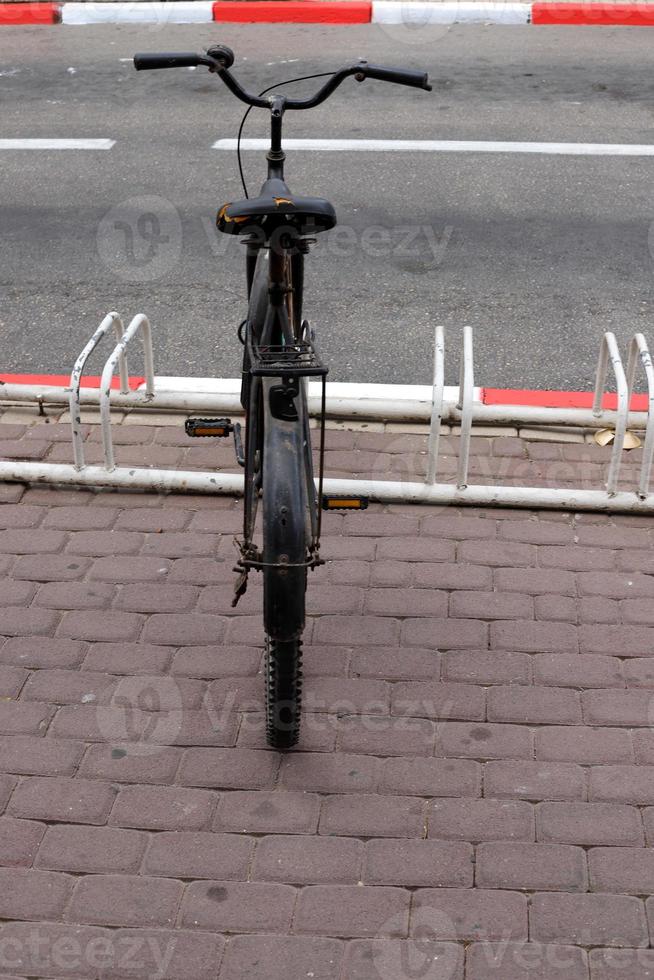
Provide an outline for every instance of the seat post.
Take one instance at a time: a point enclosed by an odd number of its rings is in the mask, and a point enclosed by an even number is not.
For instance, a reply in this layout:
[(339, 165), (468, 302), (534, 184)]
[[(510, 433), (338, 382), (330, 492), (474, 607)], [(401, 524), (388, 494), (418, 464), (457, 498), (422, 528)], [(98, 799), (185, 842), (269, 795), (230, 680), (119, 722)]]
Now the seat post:
[(267, 155), (268, 165), (268, 178), (284, 179), (284, 168), (285, 154), (282, 148), (282, 124), (286, 99), (282, 96), (276, 95), (271, 98), (271, 146)]

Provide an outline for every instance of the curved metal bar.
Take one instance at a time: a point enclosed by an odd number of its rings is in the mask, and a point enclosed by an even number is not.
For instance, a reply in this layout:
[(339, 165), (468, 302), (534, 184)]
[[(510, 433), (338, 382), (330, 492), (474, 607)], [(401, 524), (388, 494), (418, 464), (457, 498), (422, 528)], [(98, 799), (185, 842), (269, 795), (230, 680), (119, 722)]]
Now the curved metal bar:
[(602, 401), (605, 389), (609, 363), (612, 367), (617, 389), (618, 406), (613, 447), (606, 484), (608, 495), (614, 495), (617, 491), (617, 487), (622, 454), (627, 427), (630, 397), (627, 380), (615, 336), (612, 332), (605, 332), (602, 339), (597, 371), (593, 408), (593, 414), (600, 419), (602, 415)]
[[(68, 397), (71, 423), (74, 465), (77, 470), (81, 470), (85, 466), (81, 424), (80, 391), (82, 376), (88, 359), (108, 331), (113, 327), (117, 340), (121, 337), (124, 329), (122, 320), (118, 312), (110, 312), (103, 320), (78, 357), (71, 373)], [(121, 356), (119, 360), (121, 383), (121, 393), (126, 394), (129, 390), (126, 357)]]
[(428, 448), (428, 457), (426, 483), (430, 485), (435, 484), (437, 468), (441, 421), (443, 412), (445, 347), (444, 342), (444, 329), (442, 325), (437, 325), (435, 329), (434, 358), (434, 368), (432, 402)]
[(636, 333), (630, 342), (627, 372), (628, 400), (631, 404), (637, 362), (639, 359), (646, 375), (648, 394), (648, 408), (646, 429), (638, 492), (641, 499), (645, 499), (648, 494), (652, 464), (654, 457), (654, 368), (646, 340), (642, 333)]
[(106, 469), (110, 471), (115, 470), (115, 462), (111, 430), (110, 400), (111, 396), (111, 385), (116, 366), (124, 355), (129, 343), (136, 333), (140, 331), (143, 337), (146, 384), (146, 401), (154, 396), (154, 375), (151, 330), (149, 322), (146, 316), (140, 314), (135, 316), (118, 341), (116, 346), (104, 365), (101, 379), (99, 400), (105, 465)]
[(465, 489), (467, 485), (471, 430), (473, 418), (474, 374), (473, 351), (473, 334), (471, 326), (463, 326), (463, 347), (461, 363), (458, 407), (461, 411), (460, 450), (457, 477), (457, 486), (459, 490)]

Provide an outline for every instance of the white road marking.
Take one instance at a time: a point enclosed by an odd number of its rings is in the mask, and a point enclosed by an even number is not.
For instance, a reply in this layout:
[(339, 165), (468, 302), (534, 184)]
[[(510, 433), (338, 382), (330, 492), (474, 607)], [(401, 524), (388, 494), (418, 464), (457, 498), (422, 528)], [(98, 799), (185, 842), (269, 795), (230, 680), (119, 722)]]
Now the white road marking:
[(115, 144), (115, 140), (107, 139), (38, 139), (0, 139), (0, 150), (45, 150), (78, 149), (107, 150), (112, 148)]
[[(379, 152), (400, 151), (407, 152), (468, 153), (510, 153), (585, 156), (654, 156), (654, 144), (612, 144), (500, 141), (399, 140), (361, 139), (300, 139), (284, 139), (284, 147), (293, 150), (320, 151)], [(269, 140), (250, 138), (241, 140), (241, 149), (246, 150), (269, 150)], [(236, 149), (236, 138), (218, 139), (213, 145), (212, 149), (231, 150)]]

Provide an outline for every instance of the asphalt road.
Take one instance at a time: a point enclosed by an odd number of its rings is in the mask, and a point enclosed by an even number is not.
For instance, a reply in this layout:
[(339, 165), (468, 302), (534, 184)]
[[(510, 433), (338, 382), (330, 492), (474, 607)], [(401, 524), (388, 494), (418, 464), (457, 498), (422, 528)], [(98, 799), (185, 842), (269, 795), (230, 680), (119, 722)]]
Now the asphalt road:
[[(6, 28), (0, 32), (0, 138), (104, 138), (117, 141), (111, 150), (0, 151), (0, 371), (64, 371), (107, 310), (149, 313), (155, 330), (157, 373), (234, 376), (239, 368), (233, 328), (244, 314), (242, 250), (235, 241), (212, 231), (216, 209), (241, 195), (234, 153), (210, 149), (215, 139), (235, 136), (242, 108), (215, 79), (198, 70), (136, 74), (127, 60), (137, 50), (199, 49), (219, 40), (234, 46), (239, 76), (254, 90), (295, 75), (327, 71), (355, 58), (428, 69), (434, 81), (433, 94), (370, 82), (347, 82), (321, 109), (287, 115), (286, 134), (293, 137), (654, 143), (654, 78), (650, 33), (638, 29), (481, 27), (417, 28), (220, 25), (164, 27)], [(625, 342), (636, 329), (653, 339), (654, 158), (488, 154), (298, 152), (287, 161), (287, 177), (295, 192), (326, 196), (336, 205), (340, 227), (323, 237), (309, 260), (306, 306), (335, 380), (428, 382), (433, 328), (439, 321), (447, 327), (450, 382), (455, 380), (461, 326), (474, 325), (477, 383), (513, 387), (585, 388), (591, 384), (599, 338), (609, 328)], [(251, 191), (265, 176), (261, 153), (244, 157)], [(267, 118), (260, 111), (250, 116), (246, 136), (266, 136)]]

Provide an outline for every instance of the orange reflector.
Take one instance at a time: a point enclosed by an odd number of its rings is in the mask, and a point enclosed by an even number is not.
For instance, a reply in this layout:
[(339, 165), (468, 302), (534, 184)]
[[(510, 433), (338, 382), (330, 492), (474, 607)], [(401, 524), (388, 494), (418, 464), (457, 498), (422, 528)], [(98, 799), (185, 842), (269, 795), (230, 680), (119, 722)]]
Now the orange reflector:
[(368, 498), (362, 497), (333, 497), (323, 496), (323, 501), (322, 505), (324, 510), (334, 510), (338, 509), (357, 510), (365, 510), (368, 506)]

